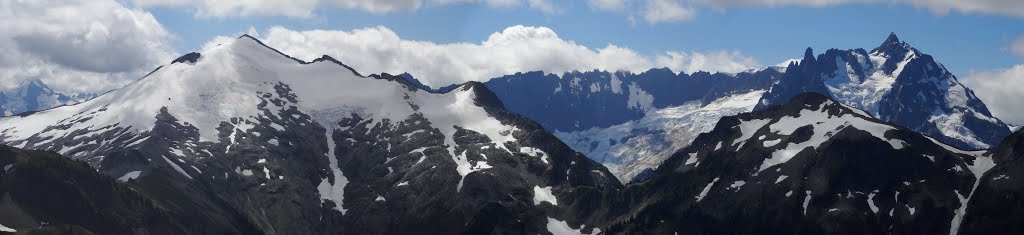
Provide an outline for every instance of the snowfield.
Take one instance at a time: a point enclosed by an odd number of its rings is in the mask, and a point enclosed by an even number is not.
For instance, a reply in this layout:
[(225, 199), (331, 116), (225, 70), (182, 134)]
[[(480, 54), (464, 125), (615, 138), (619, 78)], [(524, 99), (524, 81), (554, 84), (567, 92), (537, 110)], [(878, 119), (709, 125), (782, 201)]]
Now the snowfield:
[(588, 130), (575, 132), (557, 132), (554, 134), (574, 149), (603, 164), (623, 182), (627, 182), (646, 169), (655, 168), (677, 150), (689, 145), (697, 135), (711, 130), (721, 117), (751, 111), (765, 91), (757, 90), (724, 97), (701, 107), (700, 101), (693, 101), (680, 106), (652, 110), (640, 120), (604, 128), (592, 128)]
[[(232, 42), (220, 45), (201, 53), (196, 60), (166, 65), (133, 83), (77, 105), (65, 106), (39, 112), (28, 117), (13, 116), (0, 118), (0, 141), (18, 144), (17, 148), (58, 149), (61, 154), (72, 155), (116, 147), (113, 143), (80, 143), (69, 145), (50, 143), (57, 139), (104, 134), (119, 128), (115, 135), (139, 143), (148, 138), (145, 133), (152, 130), (162, 109), (177, 119), (178, 124), (195, 127), (199, 134), (199, 142), (226, 143), (228, 153), (242, 132), (246, 133), (260, 122), (256, 118), (274, 114), (282, 119), (291, 117), (282, 113), (286, 110), (296, 109), (311, 116), (313, 120), (325, 127), (329, 148), (326, 155), (333, 178), (322, 178), (318, 187), (321, 200), (335, 202), (335, 209), (344, 213), (344, 189), (348, 181), (338, 165), (331, 136), (341, 119), (356, 116), (371, 121), (370, 126), (386, 121), (399, 122), (417, 115), (429, 120), (430, 126), (443, 132), (446, 149), (458, 166), (456, 173), (463, 177), (472, 172), (490, 168), (486, 161), (469, 161), (463, 152), (456, 152), (457, 145), (453, 139), (458, 127), (483, 134), (498, 148), (512, 153), (504, 144), (518, 140), (511, 135), (519, 129), (500, 122), (475, 103), (477, 93), (466, 86), (444, 94), (412, 89), (398, 82), (364, 76), (326, 56), (312, 62), (302, 62), (280, 53), (247, 36), (243, 36)], [(175, 149), (175, 156), (162, 156), (163, 160), (184, 177), (193, 178), (186, 170), (180, 149)], [(523, 147), (523, 151), (549, 162), (547, 154), (538, 149)], [(222, 124), (231, 127), (227, 137), (218, 137)], [(280, 97), (278, 90), (288, 90), (295, 97)], [(138, 172), (121, 176), (122, 181), (138, 177)], [(266, 97), (283, 102), (263, 102)], [(275, 130), (283, 130), (280, 125), (270, 123)], [(267, 113), (260, 109), (261, 104), (272, 112)], [(244, 169), (245, 174), (252, 175), (252, 170)], [(272, 145), (284, 144), (273, 140)], [(264, 169), (268, 179), (270, 170)]]

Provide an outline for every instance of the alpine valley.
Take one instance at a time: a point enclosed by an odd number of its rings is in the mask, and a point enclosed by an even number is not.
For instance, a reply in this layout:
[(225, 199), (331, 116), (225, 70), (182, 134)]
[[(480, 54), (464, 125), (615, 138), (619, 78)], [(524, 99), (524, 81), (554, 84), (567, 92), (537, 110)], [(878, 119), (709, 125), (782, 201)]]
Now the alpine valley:
[(641, 73), (595, 71), (554, 74), (530, 72), (430, 89), (410, 74), (364, 74), (327, 55), (307, 62), (286, 55), (247, 35), (200, 52), (186, 54), (130, 84), (101, 95), (61, 95), (36, 82), (1, 103), (9, 115), (0, 119), (0, 231), (93, 234), (1024, 234), (1024, 156), (1024, 134), (994, 117), (982, 101), (940, 63), (891, 34), (877, 49), (829, 50), (817, 56), (808, 48), (802, 61), (734, 74), (700, 72), (689, 74), (658, 68)]

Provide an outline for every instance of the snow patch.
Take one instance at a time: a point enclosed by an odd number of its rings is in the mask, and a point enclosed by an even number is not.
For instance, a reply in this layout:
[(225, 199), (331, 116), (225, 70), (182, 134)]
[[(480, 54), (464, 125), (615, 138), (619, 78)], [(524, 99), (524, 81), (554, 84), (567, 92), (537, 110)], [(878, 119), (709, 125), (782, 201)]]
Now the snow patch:
[(587, 225), (582, 226), (580, 229), (573, 229), (567, 222), (548, 217), (547, 222), (546, 228), (551, 234), (558, 235), (583, 235), (600, 234), (600, 229), (596, 228), (593, 229), (592, 233), (584, 233), (580, 231)]
[(788, 178), (788, 176), (786, 175), (781, 175), (776, 179), (775, 184), (777, 184)]
[(770, 119), (755, 119), (753, 120), (746, 120), (741, 122), (738, 126), (741, 133), (740, 137), (736, 139), (736, 142), (732, 144), (735, 146), (748, 140), (754, 135), (756, 131), (772, 120)]
[(549, 164), (549, 158), (547, 154), (543, 151), (539, 149), (531, 147), (521, 147), (519, 151), (522, 153), (532, 156), (540, 157), (542, 161), (546, 164)]
[(628, 88), (629, 94), (627, 102), (627, 107), (644, 111), (652, 110), (653, 106), (654, 97), (642, 89), (634, 82), (629, 85)]
[(705, 197), (712, 187), (720, 178), (718, 178), (716, 177), (713, 181), (706, 185), (702, 191), (699, 195), (695, 197), (697, 202), (699, 202)]
[(729, 187), (729, 189), (737, 189), (737, 190), (744, 185), (745, 185), (745, 181), (734, 181)]
[[(966, 213), (967, 206), (979, 185), (983, 175), (994, 167), (995, 163), (991, 157), (975, 156), (975, 158), (972, 165), (968, 165), (968, 168), (975, 177), (975, 181), (970, 193), (965, 197), (958, 191), (954, 189), (954, 192), (960, 201), (960, 206), (954, 213), (954, 217), (951, 222), (950, 235), (956, 235)], [(911, 214), (913, 214), (913, 209), (911, 209)]]
[(877, 206), (875, 204), (873, 198), (874, 197), (876, 193), (874, 192), (873, 192), (868, 195), (867, 203), (868, 202), (870, 209), (871, 207), (872, 212), (877, 214), (878, 210), (879, 211)]
[[(14, 232), (18, 232), (15, 229), (7, 227), (1, 224), (0, 225), (0, 232), (9, 232), (13, 233)], [(549, 229), (550, 231), (550, 228)]]
[[(790, 116), (786, 116), (769, 126), (770, 130), (774, 133), (779, 133), (792, 135), (798, 128), (809, 125), (813, 128), (813, 136), (808, 140), (801, 143), (785, 143), (782, 148), (772, 153), (771, 158), (764, 160), (758, 170), (760, 172), (770, 167), (787, 162), (798, 153), (809, 147), (813, 148), (817, 148), (837, 133), (847, 128), (854, 128), (868, 132), (877, 138), (883, 140), (890, 140), (883, 135), (888, 131), (896, 129), (883, 124), (875, 123), (859, 117), (845, 113), (834, 116), (825, 110), (825, 107), (835, 103), (827, 101), (818, 108), (820, 110), (810, 109), (803, 109), (797, 117)], [(890, 145), (896, 149), (902, 148), (902, 144), (889, 141)], [(755, 126), (746, 128), (753, 129), (758, 128)]]
[(457, 191), (461, 191), (465, 177), (470, 173), (481, 170), (486, 169), (493, 168), (484, 161), (476, 161), (475, 165), (470, 163), (468, 158), (466, 155), (467, 150), (463, 150), (460, 154), (456, 156), (453, 160), (455, 160), (457, 173), (461, 176), (460, 180), (457, 185)]
[(322, 202), (323, 201), (332, 201), (335, 205), (334, 209), (341, 212), (343, 216), (348, 211), (344, 207), (343, 203), (344, 195), (344, 188), (349, 182), (340, 169), (335, 154), (335, 142), (332, 137), (333, 131), (328, 130), (326, 136), (328, 150), (326, 156), (328, 159), (330, 168), (334, 178), (334, 182), (333, 184), (329, 182), (329, 178), (322, 178), (321, 181), (317, 187)]
[(125, 174), (117, 179), (118, 181), (125, 182), (132, 179), (136, 179), (140, 176), (141, 172), (142, 171), (132, 171)]
[(695, 163), (697, 163), (698, 159), (697, 157), (697, 153), (695, 151), (694, 153), (690, 153), (688, 154), (689, 156), (685, 162), (684, 165), (689, 165)]
[[(571, 132), (554, 132), (556, 136), (575, 150), (585, 154), (589, 158), (597, 160), (624, 183), (646, 169), (655, 168), (676, 151), (690, 145), (697, 135), (712, 130), (721, 117), (751, 111), (763, 94), (763, 89), (720, 98), (702, 107), (702, 102), (698, 100), (675, 106), (652, 110), (639, 120), (612, 126)], [(715, 150), (722, 148), (726, 143), (718, 142)], [(639, 131), (647, 134), (636, 135)]]
[(805, 192), (805, 197), (802, 205), (803, 209), (803, 214), (806, 215), (807, 215), (807, 210), (809, 203), (811, 199), (811, 192), (812, 191), (808, 190), (806, 191)]
[(190, 179), (194, 179), (177, 164), (173, 162), (165, 156), (163, 155), (160, 156), (174, 169), (178, 172)]
[(535, 205), (539, 205), (542, 202), (547, 202), (557, 206), (557, 198), (553, 194), (551, 190), (552, 186), (543, 187), (535, 186), (533, 190), (534, 192), (534, 196), (533, 198)]

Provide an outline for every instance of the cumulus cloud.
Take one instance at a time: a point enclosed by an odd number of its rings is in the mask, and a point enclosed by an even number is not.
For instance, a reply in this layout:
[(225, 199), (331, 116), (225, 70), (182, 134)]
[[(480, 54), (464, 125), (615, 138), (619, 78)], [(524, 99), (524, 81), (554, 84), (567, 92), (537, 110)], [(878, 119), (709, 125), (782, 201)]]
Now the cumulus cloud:
[[(652, 55), (644, 55), (628, 48), (614, 45), (607, 45), (601, 48), (589, 48), (559, 37), (552, 29), (541, 27), (513, 26), (492, 34), (485, 40), (479, 43), (451, 43), (443, 44), (403, 39), (390, 29), (378, 26), (347, 31), (323, 30), (297, 31), (282, 27), (272, 27), (259, 37), (267, 44), (287, 54), (306, 60), (312, 60), (324, 54), (332, 56), (364, 73), (378, 73), (385, 72), (394, 74), (409, 72), (431, 86), (441, 86), (472, 81), (483, 81), (494, 77), (526, 71), (542, 71), (559, 74), (572, 70), (645, 71), (651, 68), (667, 67), (675, 71), (693, 72), (699, 70), (715, 72), (738, 72), (761, 66), (756, 60), (736, 52), (679, 52), (673, 51)], [(226, 38), (219, 38), (206, 45), (212, 46), (223, 42)]]
[(901, 0), (916, 6), (929, 9), (938, 14), (944, 14), (953, 11), (963, 13), (972, 13), (993, 14), (1006, 15), (1020, 17), (1024, 17), (1024, 1), (1016, 0)]
[(134, 6), (146, 8), (160, 7), (183, 8), (195, 8), (194, 16), (198, 18), (224, 18), (254, 16), (281, 16), (297, 18), (307, 18), (314, 17), (316, 8), (331, 7), (359, 10), (376, 14), (386, 14), (396, 12), (410, 12), (418, 10), (427, 3), (439, 6), (458, 4), (469, 4), (473, 3), (484, 4), (491, 7), (506, 8), (524, 6), (546, 13), (557, 13), (562, 11), (552, 0), (292, 0), (288, 1), (270, 0), (227, 1), (217, 0), (130, 0)]
[(662, 55), (656, 57), (656, 63), (657, 67), (665, 67), (673, 69), (675, 71), (680, 71), (688, 73), (692, 73), (700, 71), (723, 72), (735, 73), (751, 69), (760, 66), (753, 66), (759, 64), (756, 60), (751, 57), (742, 55), (739, 51), (721, 51), (705, 53), (699, 53), (693, 52), (689, 53), (674, 51), (670, 51)]
[(611, 11), (622, 11), (626, 9), (629, 0), (587, 0), (587, 5), (596, 10)]
[(1011, 43), (1010, 47), (1010, 51), (1015, 55), (1024, 56), (1024, 36), (1020, 36), (1022, 37), (1019, 37)]
[(822, 7), (846, 4), (867, 3), (893, 3), (908, 4), (917, 7), (928, 9), (938, 14), (945, 14), (949, 12), (995, 14), (1015, 16), (1019, 17), (1024, 16), (1024, 1), (1016, 0), (696, 0), (705, 5), (722, 7), (733, 6), (791, 6)]
[[(636, 21), (638, 17), (652, 24), (693, 20), (697, 14), (697, 9), (704, 8), (726, 9), (732, 7), (782, 7), (786, 6), (809, 7), (828, 7), (841, 5), (870, 3), (877, 4), (903, 4), (930, 10), (936, 14), (942, 15), (951, 12), (957, 12), (967, 14), (991, 14), (1024, 17), (1024, 1), (1016, 0), (587, 0), (587, 4), (592, 9), (600, 11), (623, 12), (629, 12), (629, 21)], [(642, 2), (642, 4), (630, 4), (633, 2)]]
[(883, 2), (879, 0), (697, 0), (699, 3), (712, 6), (724, 7), (729, 6), (794, 6), (817, 7), (831, 6), (836, 5), (854, 3), (860, 3)]
[[(319, 0), (291, 0), (287, 1), (271, 0), (225, 1), (211, 0), (131, 0), (135, 6), (148, 8), (155, 7), (186, 7), (195, 8), (195, 16), (201, 18), (219, 18), (256, 15), (293, 17), (306, 18), (313, 16), (313, 11)], [(366, 1), (338, 1), (350, 3), (341, 6), (346, 6), (356, 8), (370, 6), (367, 10), (376, 10), (385, 5), (362, 4)]]
[(334, 0), (334, 3), (342, 7), (352, 9), (359, 9), (378, 14), (399, 11), (412, 11), (420, 8), (422, 4), (422, 0)]
[(0, 1), (0, 31), (5, 32), (0, 35), (0, 87), (9, 88), (29, 79), (39, 79), (58, 90), (77, 92), (97, 92), (117, 87), (141, 76), (158, 65), (173, 59), (173, 51), (166, 43), (170, 35), (150, 13), (136, 9), (130, 9), (112, 0), (42, 1)]
[(560, 12), (560, 10), (550, 1), (552, 0), (528, 0), (528, 4), (530, 8), (536, 9), (540, 11), (545, 13), (552, 14)]
[(680, 21), (693, 19), (696, 15), (696, 10), (690, 7), (685, 6), (677, 0), (649, 0), (643, 14), (643, 19), (649, 23), (653, 24), (655, 23)]
[(1024, 107), (1020, 103), (1024, 98), (1024, 64), (1018, 64), (1008, 69), (973, 73), (963, 80), (963, 83), (972, 89), (978, 97), (984, 101), (994, 115), (1007, 122), (1018, 125), (1024, 124)]

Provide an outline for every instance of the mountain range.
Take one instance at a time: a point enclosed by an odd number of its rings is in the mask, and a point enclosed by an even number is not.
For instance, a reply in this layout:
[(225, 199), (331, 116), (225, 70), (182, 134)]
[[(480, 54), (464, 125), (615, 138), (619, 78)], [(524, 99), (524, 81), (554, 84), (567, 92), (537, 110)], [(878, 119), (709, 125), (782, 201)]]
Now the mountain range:
[(0, 113), (4, 116), (8, 116), (52, 108), (58, 106), (67, 105), (81, 102), (93, 98), (97, 94), (89, 93), (67, 93), (55, 92), (39, 79), (24, 81), (14, 88), (5, 90), (0, 90)]
[(906, 127), (961, 148), (984, 149), (995, 145), (1011, 132), (1011, 127), (992, 115), (984, 103), (976, 97), (973, 91), (962, 84), (940, 63), (930, 56), (902, 41), (894, 34), (890, 34), (883, 44), (869, 52), (863, 49), (843, 50), (830, 49), (816, 58), (809, 47), (800, 63), (791, 63), (787, 69), (788, 73), (766, 93), (758, 105), (758, 109), (783, 103), (793, 96), (805, 92), (815, 92), (828, 95), (843, 103), (866, 111), (874, 117)]
[[(476, 230), (538, 232), (551, 223), (578, 223), (577, 214), (563, 208), (573, 201), (554, 196), (584, 188), (617, 188), (622, 186), (603, 166), (573, 151), (534, 122), (505, 110), (501, 102), (480, 83), (466, 83), (447, 93), (425, 92), (391, 75), (364, 76), (328, 56), (308, 62), (291, 58), (246, 35), (232, 42), (204, 52), (187, 54), (132, 84), (78, 104), (0, 119), (0, 140), (16, 147), (53, 151), (95, 167), (97, 171), (123, 181), (167, 207), (180, 208), (187, 214), (198, 214), (226, 220), (213, 226), (187, 226), (186, 233), (215, 233), (254, 229), (267, 234), (394, 233), (457, 233)], [(36, 228), (53, 221), (45, 217), (30, 217), (7, 227)]]
[(1017, 177), (1024, 177), (1024, 132), (1013, 133), (936, 61), (892, 35), (877, 50), (832, 50), (815, 57), (810, 49), (799, 63), (734, 74), (677, 73), (661, 68), (641, 73), (592, 71), (550, 75), (535, 71), (439, 88), (426, 87), (410, 74), (364, 74), (327, 55), (311, 61), (295, 59), (247, 35), (205, 51), (186, 54), (131, 84), (81, 102), (0, 118), (0, 179), (0, 231), (119, 234), (365, 234), (624, 234), (878, 234), (964, 234), (1021, 233), (1015, 222), (1023, 218)]
[(693, 74), (675, 73), (667, 69), (655, 69), (639, 74), (597, 71), (567, 73), (561, 76), (538, 72), (522, 73), (496, 78), (485, 82), (511, 110), (537, 121), (569, 145), (606, 166), (622, 181), (628, 181), (655, 168), (676, 150), (690, 144), (697, 134), (711, 130), (715, 121), (722, 117), (786, 103), (793, 96), (806, 92), (825, 94), (847, 105), (867, 111), (872, 117), (904, 126), (957, 147), (968, 149), (985, 149), (995, 145), (1011, 132), (1011, 127), (992, 115), (981, 100), (934, 59), (891, 34), (883, 43), (869, 53), (863, 49), (840, 50), (832, 49), (816, 57), (811, 49), (806, 50), (805, 57), (784, 67), (772, 67), (735, 74), (698, 72)]

